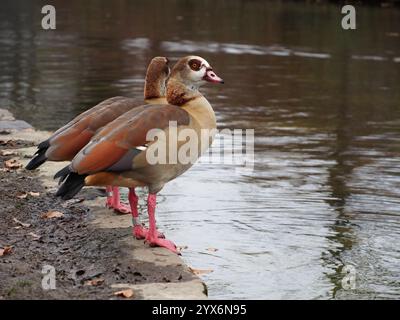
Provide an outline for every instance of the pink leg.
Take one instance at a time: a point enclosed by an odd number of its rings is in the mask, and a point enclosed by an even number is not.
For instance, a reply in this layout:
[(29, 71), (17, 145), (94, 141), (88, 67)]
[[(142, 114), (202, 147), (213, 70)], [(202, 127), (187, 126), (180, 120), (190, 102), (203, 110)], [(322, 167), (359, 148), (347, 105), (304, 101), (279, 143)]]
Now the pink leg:
[(140, 224), (138, 211), (137, 207), (138, 203), (138, 197), (135, 192), (135, 188), (129, 188), (129, 193), (128, 197), (131, 208), (132, 217), (133, 223), (133, 233), (135, 238), (138, 239), (143, 239), (146, 237), (147, 233), (148, 232), (146, 228), (144, 228), (142, 224)]
[(109, 208), (114, 209), (114, 211), (123, 214), (127, 214), (131, 212), (130, 207), (120, 202), (120, 196), (119, 189), (120, 188), (116, 187), (107, 186), (106, 188), (107, 194), (107, 201), (106, 206)]
[(168, 240), (164, 239), (158, 237), (159, 234), (156, 227), (155, 213), (156, 201), (156, 194), (153, 194), (149, 193), (148, 197), (147, 206), (148, 204), (149, 225), (149, 229), (148, 233), (146, 237), (146, 242), (147, 242), (152, 246), (157, 246), (164, 247), (173, 252), (178, 254), (178, 251), (175, 244), (172, 242)]
[[(148, 231), (140, 222), (139, 219), (139, 215), (137, 207), (138, 203), (138, 197), (135, 192), (135, 188), (130, 188), (128, 197), (131, 208), (132, 217), (133, 223), (133, 233), (136, 239), (144, 239), (147, 237)], [(164, 235), (161, 233), (157, 234), (159, 238), (164, 238)]]
[(112, 186), (106, 186), (106, 195), (107, 199), (106, 202), (106, 206), (107, 208), (111, 208), (113, 203), (113, 197)]

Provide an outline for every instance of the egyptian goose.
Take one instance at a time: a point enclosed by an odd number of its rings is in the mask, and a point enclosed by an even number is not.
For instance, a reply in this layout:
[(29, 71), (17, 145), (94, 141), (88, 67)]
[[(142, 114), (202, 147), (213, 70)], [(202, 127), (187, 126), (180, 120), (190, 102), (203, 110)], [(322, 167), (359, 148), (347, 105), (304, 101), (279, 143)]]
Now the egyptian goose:
[[(32, 160), (27, 164), (26, 169), (32, 170), (37, 168), (48, 160), (53, 161), (67, 161), (72, 160), (77, 153), (87, 144), (99, 128), (104, 126), (126, 112), (143, 104), (143, 100), (117, 96), (106, 100), (79, 115), (67, 124), (58, 130), (48, 139), (40, 143), (36, 152)], [(149, 65), (146, 74), (144, 92), (145, 103), (149, 104), (160, 103), (166, 103), (165, 92), (166, 85), (165, 83), (169, 74), (168, 59), (164, 57), (154, 57)], [(119, 190), (118, 187), (107, 186), (107, 201), (106, 206), (122, 213), (130, 213), (130, 208), (120, 202)]]
[[(197, 56), (189, 56), (179, 60), (172, 70), (167, 85), (167, 100), (169, 104), (157, 104), (139, 107), (126, 113), (99, 131), (88, 144), (74, 158), (68, 168), (68, 172), (63, 172), (64, 180), (56, 195), (68, 200), (78, 193), (83, 186), (94, 186), (113, 185), (129, 188), (129, 200), (133, 217), (133, 228), (134, 236), (139, 239), (144, 238), (151, 246), (161, 246), (177, 253), (176, 247), (172, 242), (162, 238), (157, 230), (155, 217), (156, 195), (166, 183), (180, 175), (191, 167), (193, 163), (211, 144), (215, 133), (216, 119), (212, 107), (204, 96), (198, 91), (199, 87), (207, 82), (223, 83), (223, 80), (216, 75), (206, 60)], [(209, 130), (213, 132), (207, 139), (206, 143), (201, 144), (201, 138), (194, 139), (198, 152), (194, 157), (193, 161), (182, 163), (179, 158), (174, 161), (168, 159), (166, 163), (159, 162), (150, 164), (149, 159), (153, 156), (150, 152), (155, 143), (147, 138), (148, 132), (152, 129), (161, 129), (165, 134), (171, 130), (170, 121), (175, 121), (177, 133), (190, 129), (200, 138), (203, 130)], [(138, 220), (137, 204), (138, 200), (134, 189), (139, 186), (146, 186), (149, 190), (147, 201), (149, 220), (149, 229), (144, 228)], [(176, 154), (185, 145), (182, 141), (177, 143)], [(170, 150), (170, 139), (166, 139), (166, 150)]]

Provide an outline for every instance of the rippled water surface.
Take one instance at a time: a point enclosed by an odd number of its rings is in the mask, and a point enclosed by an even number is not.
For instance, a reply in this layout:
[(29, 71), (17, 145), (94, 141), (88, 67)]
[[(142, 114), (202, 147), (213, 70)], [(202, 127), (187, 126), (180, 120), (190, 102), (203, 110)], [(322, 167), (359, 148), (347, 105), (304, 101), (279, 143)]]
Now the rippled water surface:
[[(172, 61), (184, 55), (197, 54), (205, 57), (225, 80), (225, 86), (207, 86), (202, 90), (215, 109), (219, 128), (255, 129), (255, 162), (253, 171), (242, 171), (231, 165), (199, 163), (188, 172), (165, 187), (159, 196), (158, 217), (161, 228), (179, 245), (187, 245), (183, 258), (195, 268), (215, 270), (204, 277), (211, 298), (340, 298), (400, 298), (400, 11), (392, 8), (357, 8), (357, 31), (342, 31), (340, 8), (334, 6), (255, 1), (111, 1), (52, 1), (57, 9), (57, 31), (40, 30), (40, 1), (5, 1), (0, 4), (0, 106), (9, 108), (19, 117), (41, 129), (54, 130), (79, 113), (105, 98), (117, 95), (141, 96), (146, 63), (155, 55), (167, 55)], [(356, 289), (344, 290), (341, 285), (344, 265), (354, 265), (356, 272)]]

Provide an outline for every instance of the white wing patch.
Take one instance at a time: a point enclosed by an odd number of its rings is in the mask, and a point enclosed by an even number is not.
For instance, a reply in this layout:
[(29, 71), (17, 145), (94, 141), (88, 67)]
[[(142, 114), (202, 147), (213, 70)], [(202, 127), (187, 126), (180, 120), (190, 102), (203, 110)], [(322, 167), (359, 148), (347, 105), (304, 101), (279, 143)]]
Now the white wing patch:
[(148, 145), (142, 145), (144, 146), (139, 146), (135, 148), (139, 150), (141, 151), (145, 151), (148, 147)]

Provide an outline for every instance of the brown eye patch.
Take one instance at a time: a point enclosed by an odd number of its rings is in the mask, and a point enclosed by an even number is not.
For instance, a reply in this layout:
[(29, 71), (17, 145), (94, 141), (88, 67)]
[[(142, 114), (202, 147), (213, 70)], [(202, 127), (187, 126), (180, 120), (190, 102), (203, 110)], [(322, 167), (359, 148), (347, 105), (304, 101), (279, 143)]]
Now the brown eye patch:
[(199, 71), (201, 67), (201, 61), (200, 61), (196, 59), (191, 59), (188, 63), (191, 69), (195, 71)]

